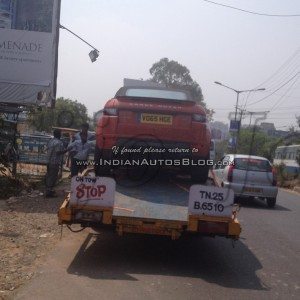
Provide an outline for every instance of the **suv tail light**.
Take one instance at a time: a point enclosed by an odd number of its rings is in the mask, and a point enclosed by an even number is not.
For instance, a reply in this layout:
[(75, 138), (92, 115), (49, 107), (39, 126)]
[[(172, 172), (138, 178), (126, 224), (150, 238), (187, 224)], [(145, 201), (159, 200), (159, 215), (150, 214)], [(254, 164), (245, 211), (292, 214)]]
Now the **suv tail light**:
[(105, 108), (103, 112), (105, 116), (106, 115), (113, 116), (117, 116), (118, 114), (118, 110), (115, 108)]
[(277, 186), (277, 177), (276, 170), (273, 166), (272, 171), (273, 178), (272, 183), (273, 186)]
[(228, 182), (232, 182), (233, 178), (233, 175), (234, 165), (230, 165), (228, 169), (228, 176), (227, 180), (228, 178)]
[(206, 123), (206, 116), (201, 114), (193, 114), (192, 117), (193, 121), (204, 123)]

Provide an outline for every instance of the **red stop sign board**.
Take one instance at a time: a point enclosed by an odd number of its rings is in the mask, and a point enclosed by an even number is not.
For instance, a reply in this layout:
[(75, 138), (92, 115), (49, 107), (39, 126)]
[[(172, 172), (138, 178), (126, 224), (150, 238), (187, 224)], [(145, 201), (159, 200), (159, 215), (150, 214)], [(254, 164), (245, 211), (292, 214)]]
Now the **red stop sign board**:
[(79, 205), (96, 206), (107, 207), (112, 208), (114, 205), (116, 184), (114, 179), (107, 177), (78, 176), (74, 176), (71, 181), (71, 188), (70, 205)]

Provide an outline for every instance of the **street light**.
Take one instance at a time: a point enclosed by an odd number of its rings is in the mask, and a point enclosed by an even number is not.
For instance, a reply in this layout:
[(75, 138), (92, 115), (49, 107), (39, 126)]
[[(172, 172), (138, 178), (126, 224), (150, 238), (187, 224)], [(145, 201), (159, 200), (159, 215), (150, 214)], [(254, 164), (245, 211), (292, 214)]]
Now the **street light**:
[(79, 39), (85, 43), (93, 49), (94, 50), (90, 51), (89, 55), (91, 62), (95, 62), (99, 56), (99, 50), (93, 46), (81, 37), (66, 27), (60, 24), (61, 25), (59, 25), (61, 29), (65, 29), (66, 30)]
[[(237, 95), (235, 110), (235, 116), (234, 120), (236, 123), (238, 106), (239, 99), (239, 95), (242, 93), (246, 92), (263, 91), (266, 89), (264, 88), (253, 89), (247, 90), (237, 90), (233, 88), (223, 84), (221, 82), (215, 81), (214, 83), (218, 85), (222, 86), (231, 90), (235, 92)], [(237, 150), (238, 137), (240, 128), (240, 126), (238, 128), (237, 137), (235, 145), (235, 154)], [(242, 124), (238, 124), (240, 125)]]

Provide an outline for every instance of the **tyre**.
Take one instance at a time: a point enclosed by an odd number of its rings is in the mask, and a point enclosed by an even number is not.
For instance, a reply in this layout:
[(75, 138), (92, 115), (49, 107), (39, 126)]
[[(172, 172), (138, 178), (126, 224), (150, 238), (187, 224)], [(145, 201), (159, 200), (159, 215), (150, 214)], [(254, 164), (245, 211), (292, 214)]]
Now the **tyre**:
[(239, 203), (240, 199), (238, 196), (234, 196), (234, 202), (232, 203), (236, 204), (234, 203)]
[(99, 164), (101, 158), (104, 159), (106, 159), (103, 157), (103, 153), (96, 145), (95, 150), (94, 158), (95, 164), (95, 172), (96, 176), (109, 176), (110, 174), (110, 166), (104, 165), (104, 166)]
[(208, 177), (209, 170), (209, 166), (205, 165), (206, 166), (197, 166), (192, 168), (191, 171), (191, 177), (192, 181), (203, 184), (207, 181)]
[(276, 198), (267, 198), (267, 204), (269, 208), (274, 208), (276, 204)]

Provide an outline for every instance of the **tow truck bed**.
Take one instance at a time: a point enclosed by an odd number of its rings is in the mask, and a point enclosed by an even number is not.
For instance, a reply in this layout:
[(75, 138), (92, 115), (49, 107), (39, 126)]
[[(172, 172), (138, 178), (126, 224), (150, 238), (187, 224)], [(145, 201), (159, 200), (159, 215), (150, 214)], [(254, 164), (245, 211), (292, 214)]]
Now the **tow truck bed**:
[[(58, 213), (59, 220), (59, 224), (80, 224), (84, 227), (101, 228), (107, 228), (115, 230), (121, 235), (124, 233), (133, 233), (154, 234), (171, 236), (172, 239), (177, 239), (186, 231), (208, 235), (220, 235), (236, 239), (238, 239), (241, 229), (234, 211), (231, 218), (226, 217), (198, 216), (191, 216), (188, 211), (189, 191), (190, 184), (188, 180), (180, 179), (173, 180), (164, 178), (158, 178), (143, 184), (123, 180), (117, 181), (114, 206), (113, 209), (88, 206), (70, 206), (68, 194)], [(94, 212), (100, 212), (103, 214), (101, 222), (94, 222), (89, 216)], [(84, 212), (85, 216), (80, 219), (76, 218), (78, 211)], [(207, 182), (207, 185), (215, 185), (211, 177)]]
[(129, 187), (122, 185), (117, 185), (116, 191), (115, 206), (113, 212), (113, 216), (118, 217), (123, 217), (142, 218), (163, 220), (182, 221), (186, 221), (187, 219), (188, 193), (173, 182), (167, 181), (155, 180), (155, 181), (147, 183), (141, 186)]

